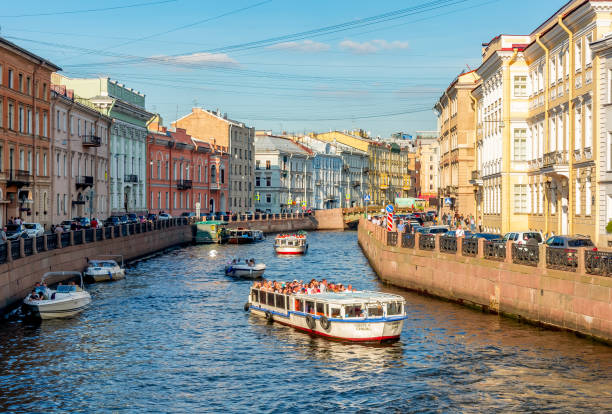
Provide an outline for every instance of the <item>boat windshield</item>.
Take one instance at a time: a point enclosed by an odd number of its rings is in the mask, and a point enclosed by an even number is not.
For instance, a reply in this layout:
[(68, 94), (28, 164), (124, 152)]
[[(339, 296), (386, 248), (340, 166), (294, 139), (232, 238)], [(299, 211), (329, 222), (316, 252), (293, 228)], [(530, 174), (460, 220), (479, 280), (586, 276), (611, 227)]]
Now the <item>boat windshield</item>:
[(102, 267), (111, 268), (116, 266), (118, 265), (114, 262), (106, 261), (92, 261), (91, 263), (90, 261), (90, 266), (95, 267)]
[(58, 285), (56, 291), (58, 293), (65, 293), (76, 292), (77, 290), (77, 286), (73, 285)]
[(387, 314), (388, 316), (395, 315), (399, 315), (403, 313), (403, 308), (402, 310), (403, 304), (400, 302), (390, 302), (388, 303), (387, 304)]

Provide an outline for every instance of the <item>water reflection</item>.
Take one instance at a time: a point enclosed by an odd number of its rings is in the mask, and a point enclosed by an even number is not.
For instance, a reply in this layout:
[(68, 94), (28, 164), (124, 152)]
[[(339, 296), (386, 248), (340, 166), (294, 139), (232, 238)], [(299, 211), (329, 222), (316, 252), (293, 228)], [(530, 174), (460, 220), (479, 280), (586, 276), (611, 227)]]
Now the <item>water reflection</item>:
[[(16, 320), (0, 325), (0, 411), (79, 411), (237, 412), (406, 411), (586, 411), (599, 412), (612, 410), (612, 397), (608, 385), (612, 383), (611, 348), (561, 332), (552, 332), (381, 285), (357, 246), (355, 233), (311, 233), (309, 254), (296, 257), (275, 257), (271, 241), (249, 246), (192, 246), (141, 262), (131, 268), (125, 280), (89, 287), (93, 298), (92, 307), (73, 320), (28, 324)], [(337, 343), (313, 336), (247, 314), (243, 310), (251, 282), (234, 280), (223, 275), (223, 264), (231, 257), (254, 257), (267, 263), (266, 277), (277, 280), (323, 278), (340, 281), (365, 289), (380, 289), (405, 296), (409, 316), (399, 343), (380, 346)]]

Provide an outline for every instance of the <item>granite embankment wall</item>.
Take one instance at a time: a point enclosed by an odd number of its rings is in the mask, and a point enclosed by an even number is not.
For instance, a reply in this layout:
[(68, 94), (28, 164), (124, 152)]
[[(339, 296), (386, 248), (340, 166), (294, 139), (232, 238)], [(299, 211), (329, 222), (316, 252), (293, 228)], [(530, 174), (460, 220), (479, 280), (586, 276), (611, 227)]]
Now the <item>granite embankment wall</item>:
[(103, 255), (122, 255), (125, 261), (148, 255), (180, 244), (192, 242), (192, 227), (185, 220), (173, 219), (172, 221), (158, 222), (154, 225), (125, 225), (120, 227), (84, 230), (57, 235), (41, 236), (35, 239), (23, 239), (3, 245), (0, 251), (0, 307), (0, 313), (23, 299), (45, 272), (67, 270), (83, 271), (87, 263), (87, 258)]
[(499, 244), (486, 243), (482, 240), (469, 243), (460, 238), (448, 240), (440, 237), (429, 238), (418, 235), (412, 238), (396, 234), (389, 235), (384, 229), (365, 220), (360, 220), (358, 232), (359, 244), (374, 269), (382, 280), (393, 285), (425, 293), (551, 327), (572, 331), (612, 343), (612, 280), (610, 276), (610, 253), (588, 251), (584, 249), (548, 251), (546, 246), (535, 246), (529, 251), (513, 248), (511, 243)]
[(287, 232), (302, 230), (343, 230), (345, 227), (343, 216), (343, 209), (337, 208), (338, 209), (320, 210), (315, 210), (313, 214), (293, 213), (267, 214), (255, 214), (248, 220), (242, 217), (227, 217), (225, 218), (229, 223), (228, 227), (239, 227), (262, 230), (264, 233)]

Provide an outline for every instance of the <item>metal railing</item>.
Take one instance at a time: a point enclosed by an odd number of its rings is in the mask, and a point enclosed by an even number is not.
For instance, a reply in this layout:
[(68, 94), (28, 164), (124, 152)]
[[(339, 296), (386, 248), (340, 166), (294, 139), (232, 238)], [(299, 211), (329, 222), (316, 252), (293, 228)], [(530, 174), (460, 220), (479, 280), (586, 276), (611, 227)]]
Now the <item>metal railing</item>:
[(585, 250), (585, 269), (587, 274), (597, 275), (611, 277), (612, 275), (612, 252), (606, 252), (591, 250)]
[(101, 137), (95, 135), (89, 134), (82, 136), (82, 145), (85, 146), (93, 147), (97, 147), (101, 146)]
[(76, 176), (75, 184), (77, 188), (81, 187), (85, 188), (83, 187), (93, 186), (94, 182), (94, 177), (92, 176), (78, 176), (77, 178)]
[(86, 229), (85, 234), (85, 241), (86, 243), (90, 243), (94, 241), (95, 235), (95, 230), (97, 229), (93, 229), (89, 228), (91, 229)]
[(537, 267), (539, 260), (539, 245), (517, 244), (513, 244), (511, 252), (512, 256), (512, 263), (519, 264)]
[(457, 241), (456, 237), (448, 236), (441, 236), (440, 239), (440, 251), (442, 252), (449, 253), (453, 253), (453, 254), (457, 252)]
[(56, 234), (52, 234), (47, 237), (47, 250), (53, 250), (57, 248), (57, 236)]
[(61, 246), (62, 248), (67, 247), (70, 245), (70, 232), (64, 232), (66, 233), (61, 233)]
[(7, 247), (7, 243), (2, 243), (0, 246), (0, 263), (6, 263), (7, 259), (7, 251), (8, 251)]
[(76, 231), (74, 231), (73, 238), (74, 245), (78, 245), (83, 244), (83, 236), (82, 231), (78, 230)]
[(129, 183), (138, 183), (138, 175), (134, 174), (126, 174), (124, 177), (124, 182)]
[(11, 243), (11, 256), (13, 260), (17, 260), (20, 256), (20, 240), (18, 239), (16, 240), (12, 240)]
[(422, 234), (419, 239), (419, 249), (422, 250), (428, 250), (430, 251), (435, 250), (436, 246), (436, 236), (431, 234)]
[(484, 257), (485, 259), (502, 261), (506, 259), (506, 243), (498, 241), (490, 241), (484, 240)]
[(112, 237), (113, 227), (105, 227), (104, 230), (106, 239), (110, 239)]
[(192, 187), (192, 180), (178, 180), (176, 184), (178, 190), (184, 190), (191, 189)]
[(95, 229), (95, 237), (97, 241), (103, 240), (103, 236), (104, 230), (103, 228), (97, 228), (99, 229)]
[(473, 238), (467, 239), (464, 238), (462, 242), (462, 255), (465, 256), (476, 257), (478, 254), (478, 240), (477, 238)]
[(415, 246), (415, 237), (413, 234), (407, 233), (403, 233), (402, 236), (402, 247), (405, 248), (414, 248)]
[(556, 248), (546, 247), (546, 267), (552, 269), (562, 270), (575, 272), (577, 268), (578, 264), (577, 249), (572, 249)]
[(36, 238), (36, 244), (37, 252), (42, 252), (44, 249), (44, 236), (39, 236), (37, 237)]
[(121, 233), (120, 235), (121, 230), (119, 226), (115, 226), (111, 228), (114, 234), (114, 237), (120, 237)]
[(390, 246), (397, 246), (398, 234), (397, 232), (387, 232), (387, 245)]
[(33, 247), (34, 243), (34, 239), (32, 238), (25, 238), (24, 241), (24, 252), (26, 256), (29, 256), (33, 254), (34, 252)]

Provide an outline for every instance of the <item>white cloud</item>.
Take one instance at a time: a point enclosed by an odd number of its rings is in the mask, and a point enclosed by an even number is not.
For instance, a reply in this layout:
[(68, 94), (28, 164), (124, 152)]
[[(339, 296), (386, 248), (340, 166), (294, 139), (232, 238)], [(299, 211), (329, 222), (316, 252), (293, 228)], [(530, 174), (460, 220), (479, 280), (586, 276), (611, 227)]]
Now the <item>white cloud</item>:
[(151, 56), (149, 60), (159, 63), (167, 63), (179, 66), (192, 67), (200, 66), (215, 67), (226, 67), (238, 65), (238, 62), (224, 53), (209, 53), (203, 52), (201, 53), (197, 53), (173, 56), (161, 55)]
[(331, 48), (328, 44), (317, 42), (307, 39), (302, 41), (295, 41), (278, 43), (267, 47), (268, 49), (275, 50), (284, 50), (300, 52), (311, 53), (315, 53), (329, 50)]
[(409, 46), (408, 42), (404, 41), (393, 41), (389, 42), (381, 39), (377, 39), (369, 41), (363, 42), (358, 42), (347, 40), (340, 42), (339, 46), (343, 49), (355, 54), (370, 54), (385, 50), (390, 50), (407, 49)]

